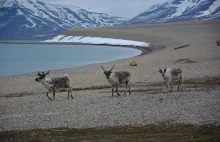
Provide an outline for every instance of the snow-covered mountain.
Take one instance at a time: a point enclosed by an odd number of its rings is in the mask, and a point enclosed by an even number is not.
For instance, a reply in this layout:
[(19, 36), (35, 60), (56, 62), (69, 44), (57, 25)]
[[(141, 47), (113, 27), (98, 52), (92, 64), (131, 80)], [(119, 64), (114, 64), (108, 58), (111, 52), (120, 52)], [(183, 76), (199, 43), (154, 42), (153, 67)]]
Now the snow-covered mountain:
[(180, 21), (185, 21), (198, 20), (215, 19), (220, 18), (220, 0), (171, 0), (168, 2), (164, 2), (166, 3), (151, 6), (151, 7), (142, 13), (141, 13), (127, 22), (126, 24), (132, 24), (153, 23), (169, 22)]
[[(82, 9), (78, 7), (68, 6), (64, 6), (49, 4), (36, 0), (0, 0), (0, 40), (38, 40), (47, 39), (54, 36), (63, 31), (69, 28), (75, 28), (98, 27), (107, 27), (122, 24), (127, 20), (126, 18), (116, 17), (101, 13), (92, 12)], [(74, 0), (73, 3), (74, 6)]]

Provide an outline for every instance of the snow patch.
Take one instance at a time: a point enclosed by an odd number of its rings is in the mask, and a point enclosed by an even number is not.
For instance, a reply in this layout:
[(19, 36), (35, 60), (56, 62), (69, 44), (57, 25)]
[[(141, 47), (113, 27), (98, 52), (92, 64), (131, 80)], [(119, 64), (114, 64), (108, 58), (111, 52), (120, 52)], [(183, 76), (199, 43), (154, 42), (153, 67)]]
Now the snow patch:
[(33, 28), (34, 27), (35, 28), (36, 27), (36, 23), (31, 19), (32, 18), (26, 17), (26, 21), (27, 20), (33, 25), (31, 26), (26, 25), (27, 28)]
[(24, 14), (19, 8), (17, 11), (17, 15), (24, 15)]
[(216, 0), (206, 11), (203, 11), (201, 15), (198, 16), (204, 16), (208, 15), (212, 13), (218, 8), (220, 7), (220, 0)]
[(149, 47), (150, 45), (149, 43), (138, 41), (129, 40), (119, 39), (108, 38), (96, 37), (89, 37), (75, 36), (71, 36), (59, 35), (54, 38), (50, 40), (42, 41), (45, 42), (65, 42), (80, 43), (95, 44), (99, 44), (116, 45), (121, 45), (132, 46), (145, 47)]
[(66, 36), (64, 35), (59, 35), (50, 40), (46, 40), (45, 42), (60, 42), (58, 41), (64, 37)]
[(188, 8), (194, 7), (195, 6), (199, 4), (192, 2), (194, 1), (185, 1), (187, 0), (183, 1), (182, 0), (181, 4), (177, 5), (173, 5), (171, 6), (176, 7), (176, 12), (172, 15), (168, 18), (171, 18), (176, 17), (182, 15), (184, 11)]

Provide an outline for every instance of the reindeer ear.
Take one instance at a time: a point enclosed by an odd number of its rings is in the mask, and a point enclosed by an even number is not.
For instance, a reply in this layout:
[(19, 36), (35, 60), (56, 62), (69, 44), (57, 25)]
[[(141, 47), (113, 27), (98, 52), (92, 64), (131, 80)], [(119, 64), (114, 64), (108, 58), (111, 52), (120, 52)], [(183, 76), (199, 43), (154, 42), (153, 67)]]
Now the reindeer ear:
[(49, 69), (46, 74), (44, 75), (48, 75), (49, 73)]
[(159, 68), (159, 71), (162, 75), (162, 69)]
[(164, 70), (164, 72), (165, 74), (167, 70), (167, 66)]

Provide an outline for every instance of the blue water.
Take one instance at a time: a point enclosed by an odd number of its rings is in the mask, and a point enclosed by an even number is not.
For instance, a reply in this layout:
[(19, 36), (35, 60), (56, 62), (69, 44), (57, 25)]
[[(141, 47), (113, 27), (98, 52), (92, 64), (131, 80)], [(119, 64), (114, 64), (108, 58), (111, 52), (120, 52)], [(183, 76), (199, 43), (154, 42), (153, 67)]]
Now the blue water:
[(91, 64), (111, 61), (126, 58), (132, 57), (140, 54), (142, 52), (135, 49), (119, 47), (98, 46), (92, 45), (59, 45), (37, 44), (0, 44), (0, 76), (5, 76), (16, 75), (41, 71), (69, 68), (81, 66)]

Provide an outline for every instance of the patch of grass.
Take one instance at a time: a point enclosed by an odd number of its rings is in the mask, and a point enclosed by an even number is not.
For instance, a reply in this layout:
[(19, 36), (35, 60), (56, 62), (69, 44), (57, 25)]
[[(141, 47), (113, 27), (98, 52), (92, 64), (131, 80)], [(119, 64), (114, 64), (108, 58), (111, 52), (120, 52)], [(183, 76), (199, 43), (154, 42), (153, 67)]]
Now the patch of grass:
[[(183, 80), (184, 85), (193, 85), (195, 86), (200, 85), (215, 84), (220, 84), (220, 79), (219, 75), (218, 77), (210, 77), (206, 76), (205, 78), (195, 78), (191, 79)], [(159, 86), (164, 85), (164, 82), (162, 81), (160, 82), (148, 82), (148, 87), (149, 85), (152, 86)], [(138, 82), (138, 85), (143, 83), (145, 82)], [(175, 85), (175, 82), (174, 83)]]
[(208, 125), (201, 126), (195, 125), (182, 125), (178, 124), (174, 125), (161, 124), (157, 125), (150, 125), (134, 127), (132, 126), (128, 126), (116, 127), (100, 129), (62, 129), (62, 132), (58, 129), (33, 130), (23, 131), (0, 132), (0, 141), (31, 141), (35, 142), (58, 141), (73, 141), (90, 142), (97, 141), (109, 142), (138, 141), (162, 141), (164, 142), (183, 141), (191, 142), (202, 141), (206, 142), (207, 141), (217, 142), (220, 138), (220, 126)]
[(175, 63), (197, 63), (195, 61), (188, 59), (180, 59), (174, 62)]
[(34, 93), (22, 92), (18, 92), (20, 93), (16, 93), (2, 94), (0, 97), (0, 98), (3, 97), (9, 98), (12, 97), (20, 97), (30, 95), (34, 95)]
[[(219, 76), (215, 77), (210, 77), (206, 76), (205, 78), (196, 78), (182, 81), (184, 82), (184, 85), (194, 85), (195, 87), (199, 85), (216, 84), (220, 84), (220, 78)], [(72, 88), (73, 91), (80, 91), (91, 90), (95, 90), (111, 88), (111, 86), (109, 85), (104, 85), (102, 86), (94, 86), (82, 88)], [(34, 95), (34, 93), (21, 92), (21, 93), (6, 94), (2, 94), (0, 97), (21, 97), (30, 95)], [(160, 82), (149, 82), (148, 81), (147, 86), (159, 86), (164, 85), (164, 82), (162, 81)], [(136, 87), (145, 86), (146, 82), (136, 82), (135, 84), (131, 84), (131, 87)], [(40, 92), (37, 94), (45, 94), (44, 92)], [(64, 91), (59, 91), (62, 92)], [(149, 89), (148, 91), (150, 91)], [(152, 89), (151, 91), (153, 91)], [(144, 92), (143, 90), (142, 92)]]
[(210, 77), (206, 76), (205, 78), (197, 78), (184, 81), (184, 84), (195, 84), (193, 85), (200, 84), (220, 84), (220, 77)]
[(82, 88), (74, 88), (71, 90), (76, 91), (92, 90), (96, 90), (101, 89), (111, 88), (111, 86), (109, 85), (105, 85), (103, 86), (94, 86)]
[[(220, 77), (210, 77), (206, 76), (205, 78), (197, 78), (186, 80), (183, 81), (185, 85), (189, 84), (190, 85), (195, 84), (193, 85), (202, 84), (220, 84)], [(111, 88), (111, 86), (109, 85), (105, 85), (107, 86), (95, 86), (83, 88), (73, 88), (72, 90), (78, 91), (91, 90), (95, 90), (104, 89)], [(152, 86), (160, 86), (164, 84), (163, 82), (148, 82), (148, 87), (149, 85)], [(144, 82), (136, 82), (136, 84), (131, 84), (131, 87), (136, 86), (136, 87), (141, 85), (142, 84), (146, 83)]]

